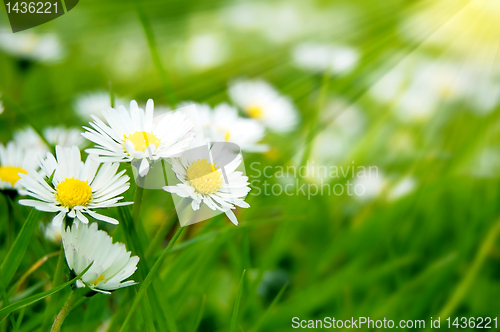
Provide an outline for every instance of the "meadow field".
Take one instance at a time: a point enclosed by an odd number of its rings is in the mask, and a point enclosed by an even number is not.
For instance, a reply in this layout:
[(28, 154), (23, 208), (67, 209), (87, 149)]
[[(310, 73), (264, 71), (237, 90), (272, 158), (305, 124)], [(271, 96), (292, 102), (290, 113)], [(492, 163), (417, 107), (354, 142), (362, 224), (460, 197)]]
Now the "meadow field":
[[(154, 331), (191, 332), (292, 331), (306, 327), (369, 331), (399, 330), (430, 330), (439, 318), (441, 329), (498, 328), (500, 281), (500, 2), (493, 0), (385, 1), (351, 0), (169, 0), (83, 0), (63, 16), (37, 27), (13, 34), (2, 8), (0, 22), (0, 331)], [(236, 143), (242, 151), (225, 172), (207, 157), (171, 156), (194, 146), (194, 141), (210, 145), (215, 142)]]

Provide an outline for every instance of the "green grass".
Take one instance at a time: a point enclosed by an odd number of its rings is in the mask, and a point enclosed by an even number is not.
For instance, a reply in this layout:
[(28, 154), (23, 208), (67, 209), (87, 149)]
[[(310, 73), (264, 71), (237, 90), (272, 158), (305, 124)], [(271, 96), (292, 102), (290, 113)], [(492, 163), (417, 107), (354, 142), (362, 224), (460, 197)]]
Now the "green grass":
[[(360, 108), (367, 125), (340, 158), (326, 161), (327, 165), (375, 165), (389, 177), (389, 189), (365, 203), (346, 194), (338, 196), (268, 195), (248, 196), (249, 209), (236, 211), (241, 226), (235, 227), (222, 215), (178, 230), (171, 195), (159, 190), (144, 190), (140, 212), (128, 207), (106, 211), (121, 221), (117, 227), (99, 222), (99, 226), (141, 258), (134, 279), (140, 284), (105, 295), (99, 294), (79, 301), (63, 324), (62, 331), (291, 331), (292, 318), (311, 319), (365, 317), (396, 320), (422, 319), (454, 317), (496, 317), (500, 311), (500, 242), (498, 238), (500, 209), (500, 164), (490, 160), (481, 165), (478, 158), (485, 150), (500, 154), (499, 109), (481, 117), (473, 114), (468, 104), (460, 102), (442, 106), (427, 122), (402, 123), (394, 115), (394, 105), (378, 103), (366, 93), (383, 72), (387, 71), (412, 52), (425, 52), (436, 60), (446, 58), (450, 49), (424, 46), (427, 36), (438, 28), (438, 23), (419, 33), (420, 40), (409, 41), (400, 36), (398, 23), (419, 8), (396, 0), (379, 2), (361, 0), (351, 3), (357, 10), (353, 29), (340, 35), (335, 28), (318, 26), (306, 35), (279, 43), (255, 31), (239, 31), (222, 24), (219, 13), (230, 1), (141, 1), (139, 13), (134, 2), (83, 0), (68, 14), (33, 30), (58, 32), (68, 53), (62, 62), (50, 66), (32, 62), (26, 69), (16, 57), (0, 52), (0, 93), (6, 112), (0, 116), (0, 142), (8, 143), (14, 130), (29, 124), (39, 131), (52, 124), (78, 127), (87, 124), (73, 112), (74, 97), (81, 92), (112, 87), (114, 94), (142, 102), (153, 97), (155, 104), (175, 106), (175, 102), (189, 100), (214, 104), (228, 101), (227, 82), (240, 76), (265, 78), (294, 100), (303, 118), (298, 130), (287, 135), (268, 133), (264, 141), (273, 147), (267, 154), (244, 154), (247, 175), (257, 180), (279, 183), (279, 179), (256, 177), (249, 164), (260, 161), (258, 168), (304, 164), (309, 160), (322, 161), (315, 149), (319, 134), (333, 130), (323, 119), (325, 103), (338, 96)], [(47, 331), (70, 291), (70, 274), (63, 260), (50, 257), (41, 265), (38, 260), (61, 249), (44, 238), (37, 222), (48, 223), (53, 216), (13, 203), (11, 209), (8, 195), (0, 195), (0, 243), (1, 279), (0, 331)], [(342, 77), (314, 75), (294, 67), (289, 53), (297, 41), (310, 39), (354, 45), (363, 54), (354, 72)], [(192, 34), (219, 32), (232, 50), (225, 62), (207, 70), (191, 70), (182, 47)], [(394, 201), (389, 196), (390, 186), (407, 175), (416, 179), (417, 187), (407, 195)], [(137, 51), (121, 72), (114, 66), (118, 53)], [(331, 11), (336, 1), (314, 1), (319, 10)], [(473, 174), (483, 166), (492, 172), (488, 177)], [(344, 183), (350, 178), (330, 179), (328, 184)], [(134, 201), (134, 184), (124, 200)], [(311, 179), (299, 179), (299, 184), (310, 184)], [(308, 8), (305, 1), (293, 1), (303, 7)], [(139, 65), (129, 75), (124, 70)], [(140, 214), (139, 224), (131, 217)]]

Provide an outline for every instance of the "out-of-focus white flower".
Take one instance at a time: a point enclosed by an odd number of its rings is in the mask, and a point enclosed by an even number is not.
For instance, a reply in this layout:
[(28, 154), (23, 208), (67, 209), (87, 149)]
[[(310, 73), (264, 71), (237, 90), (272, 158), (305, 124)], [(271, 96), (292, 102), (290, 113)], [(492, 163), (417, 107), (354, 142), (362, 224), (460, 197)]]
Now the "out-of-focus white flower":
[[(116, 34), (113, 39), (113, 48), (97, 47), (93, 43), (88, 45), (90, 49), (84, 50), (93, 58), (103, 59), (102, 63), (106, 71), (111, 71), (114, 79), (120, 80), (128, 82), (132, 80), (136, 80), (152, 66), (150, 55), (143, 51), (148, 48), (147, 40), (133, 33), (128, 33), (132, 30), (124, 30), (121, 35), (122, 41), (117, 40), (119, 38)], [(109, 106), (109, 92), (107, 105)], [(114, 105), (120, 105), (117, 101)], [(129, 27), (124, 29), (131, 29)]]
[(48, 143), (54, 146), (58, 145), (64, 147), (76, 146), (80, 148), (84, 147), (88, 142), (82, 137), (82, 133), (79, 129), (73, 128), (68, 128), (61, 126), (56, 127), (51, 127), (45, 128), (43, 133), (44, 137)]
[(63, 229), (62, 225), (56, 225), (58, 226), (52, 225), (54, 224), (50, 222), (46, 224), (41, 223), (41, 225), (44, 235), (45, 238), (50, 241), (57, 244), (60, 244), (62, 240), (62, 229)]
[(237, 144), (242, 150), (252, 152), (264, 152), (269, 148), (265, 145), (256, 144), (264, 137), (264, 128), (261, 123), (256, 120), (243, 118), (239, 117), (237, 109), (226, 104), (222, 104), (215, 106), (212, 111), (209, 105), (203, 104), (198, 104), (197, 109), (200, 120), (205, 136), (212, 142), (231, 142)]
[(471, 107), (472, 112), (478, 115), (490, 114), (494, 110), (500, 105), (500, 81), (499, 83), (500, 76), (488, 75), (482, 74), (484, 75), (477, 75), (472, 84), (467, 99)]
[(497, 146), (493, 147), (490, 146), (480, 150), (476, 154), (471, 160), (470, 165), (467, 165), (464, 171), (474, 177), (479, 178), (487, 178), (494, 179), (499, 177), (500, 171), (500, 154), (497, 152), (499, 151)]
[(170, 157), (185, 150), (192, 139), (191, 131), (194, 123), (183, 113), (177, 112), (168, 113), (160, 118), (153, 118), (154, 108), (153, 100), (149, 99), (144, 110), (139, 108), (135, 100), (131, 101), (129, 112), (124, 106), (120, 106), (116, 109), (110, 108), (102, 112), (107, 124), (96, 117), (89, 125), (93, 128), (83, 127), (87, 130), (82, 136), (97, 144), (96, 148), (87, 149), (87, 153), (98, 156), (99, 161), (124, 162), (140, 161), (139, 170), (140, 176), (146, 176), (149, 170), (150, 163), (162, 158)]
[(300, 36), (303, 32), (303, 28), (305, 25), (304, 18), (300, 11), (300, 8), (293, 3), (289, 2), (283, 2), (274, 6), (267, 12), (268, 16), (264, 26), (263, 33), (267, 38), (276, 43), (281, 43), (286, 42)]
[(236, 30), (243, 32), (258, 33), (275, 45), (288, 42), (300, 38), (321, 35), (325, 31), (329, 31), (329, 35), (333, 38), (342, 37), (349, 32), (358, 30), (359, 18), (359, 8), (349, 3), (329, 5), (323, 4), (319, 6), (313, 1), (235, 1), (220, 12), (220, 21), (226, 24), (229, 29)]
[(320, 120), (321, 130), (314, 139), (311, 154), (311, 159), (316, 160), (318, 164), (326, 165), (348, 159), (349, 155), (353, 148), (365, 131), (367, 123), (366, 117), (362, 110), (356, 106), (339, 97), (334, 97), (328, 101), (323, 111), (322, 110)]
[[(19, 183), (33, 199), (19, 200), (20, 205), (30, 206), (44, 212), (59, 212), (52, 221), (55, 226), (60, 225), (66, 215), (72, 218), (76, 218), (85, 224), (89, 222), (83, 213), (87, 214), (96, 219), (118, 225), (118, 221), (113, 218), (96, 213), (95, 209), (127, 205), (133, 203), (119, 202), (123, 197), (119, 195), (126, 191), (130, 186), (129, 179), (124, 170), (117, 174), (119, 163), (105, 163), (99, 169), (100, 163), (89, 156), (84, 164), (81, 160), (80, 150), (76, 146), (64, 148), (56, 145), (56, 158), (48, 152), (46, 160), (42, 161), (40, 174), (29, 169), (27, 174), (22, 174)], [(54, 174), (51, 184), (47, 179)]]
[(473, 82), (477, 79), (477, 75), (471, 70), (462, 67), (453, 61), (437, 60), (431, 60), (416, 53), (405, 58), (392, 69), (381, 77), (368, 92), (373, 98), (391, 105), (397, 117), (403, 122), (426, 121), (431, 117), (439, 107), (448, 103), (460, 100), (466, 101), (475, 90)]
[(422, 89), (416, 86), (411, 86), (398, 97), (395, 102), (394, 110), (393, 110), (398, 119), (404, 122), (424, 122), (431, 118), (437, 109), (439, 100), (433, 93), (426, 89)]
[[(387, 186), (387, 181), (385, 177), (382, 173), (377, 170), (377, 172), (372, 172), (366, 171), (367, 174), (359, 175), (355, 178), (354, 183), (354, 191), (355, 197), (362, 201), (369, 201), (374, 199), (382, 193)], [(371, 167), (366, 167), (367, 171)]]
[(242, 172), (236, 170), (242, 161), (241, 155), (238, 155), (234, 160), (224, 167), (225, 179), (221, 169), (217, 164), (219, 160), (214, 160), (213, 163), (204, 158), (200, 158), (199, 154), (188, 151), (179, 158), (172, 158), (171, 161), (173, 170), (180, 183), (175, 186), (166, 186), (162, 188), (166, 191), (184, 198), (188, 197), (192, 199), (191, 205), (193, 210), (196, 211), (200, 209), (200, 205), (204, 204), (212, 210), (218, 210), (224, 212), (234, 225), (238, 225), (237, 219), (232, 210), (237, 206), (247, 209), (250, 205), (243, 200), (250, 190), (247, 176), (244, 176)]
[(230, 84), (229, 89), (229, 94), (234, 103), (239, 107), (249, 116), (261, 122), (265, 126), (276, 132), (286, 132), (294, 129), (299, 120), (299, 115), (290, 97), (282, 95), (273, 87), (268, 83), (262, 80), (238, 80)]
[(46, 63), (53, 63), (61, 60), (64, 55), (64, 50), (56, 34), (37, 34), (25, 31), (21, 32), (13, 33), (7, 30), (0, 30), (0, 49), (13, 56), (23, 59)]
[[(78, 95), (73, 104), (73, 106), (77, 114), (84, 120), (90, 120), (93, 116), (102, 117), (102, 112), (106, 110), (111, 107), (111, 97), (109, 93), (103, 90), (98, 90), (98, 91), (82, 93), (83, 94)], [(126, 105), (126, 102), (120, 98), (115, 98), (115, 107), (119, 107), (121, 105)]]
[(292, 55), (296, 66), (305, 70), (317, 73), (322, 73), (327, 71), (331, 74), (347, 74), (355, 67), (359, 59), (359, 55), (357, 51), (350, 47), (339, 45), (331, 45), (309, 42), (308, 42), (297, 45), (293, 50)]
[(17, 146), (15, 142), (9, 142), (6, 147), (0, 143), (0, 189), (3, 190), (17, 190), (20, 194), (24, 195), (25, 193), (21, 184), (20, 183), (21, 176), (18, 174), (28, 174), (28, 172), (35, 172), (38, 166), (37, 154), (31, 150), (27, 150)]
[(388, 199), (392, 201), (396, 200), (405, 196), (414, 190), (417, 184), (417, 181), (412, 177), (405, 177), (396, 183), (390, 190), (388, 194)]
[(186, 47), (186, 59), (193, 69), (204, 70), (212, 68), (222, 64), (227, 58), (229, 50), (224, 38), (223, 38), (217, 34), (208, 33), (192, 36), (188, 41)]
[(13, 134), (13, 138), (17, 146), (26, 150), (30, 150), (40, 156), (43, 156), (47, 151), (48, 153), (48, 148), (46, 144), (38, 133), (30, 126), (26, 126), (25, 128), (16, 130)]
[(349, 137), (356, 137), (362, 135), (365, 131), (367, 120), (365, 115), (361, 109), (356, 105), (352, 104), (340, 97), (332, 97), (327, 103), (321, 114), (321, 124), (331, 128), (339, 132), (344, 136)]
[(242, 30), (257, 30), (262, 27), (263, 22), (265, 17), (268, 10), (268, 4), (261, 2), (237, 2), (230, 6), (223, 8), (221, 15), (222, 20), (229, 24), (230, 26), (238, 28)]
[(222, 19), (226, 21), (231, 27), (235, 27), (241, 30), (254, 31), (259, 32), (268, 39), (276, 43), (282, 43), (299, 36), (304, 33), (304, 19), (303, 14), (296, 4), (288, 2), (277, 3), (257, 2), (239, 2), (225, 9), (222, 13)]
[(76, 281), (76, 288), (88, 287), (94, 291), (106, 294), (110, 294), (111, 291), (136, 284), (136, 282), (131, 280), (122, 282), (128, 278), (136, 271), (139, 260), (138, 256), (131, 256), (131, 252), (127, 251), (124, 243), (113, 243), (112, 239), (106, 232), (97, 229), (97, 223), (93, 223), (89, 226), (81, 223), (73, 223), (72, 228), (69, 227), (62, 232), (62, 240), (67, 264), (70, 269), (75, 275), (79, 275), (88, 266), (93, 263), (89, 270), (80, 279)]
[(156, 117), (160, 117), (167, 114), (167, 113), (171, 113), (173, 110), (169, 106), (163, 105), (155, 105), (155, 115)]

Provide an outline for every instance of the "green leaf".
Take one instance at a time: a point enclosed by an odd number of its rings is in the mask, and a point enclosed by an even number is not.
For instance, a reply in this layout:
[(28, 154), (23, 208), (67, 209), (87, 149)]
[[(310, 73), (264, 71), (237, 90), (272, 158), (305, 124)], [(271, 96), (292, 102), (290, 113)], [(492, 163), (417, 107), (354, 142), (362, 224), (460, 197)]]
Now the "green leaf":
[(1, 278), (0, 283), (6, 289), (8, 286), (18, 268), (28, 246), (31, 240), (32, 235), (38, 224), (40, 212), (34, 209), (32, 209), (13, 245), (10, 249), (2, 263), (0, 276)]
[(0, 310), (0, 317), (7, 315), (16, 310), (32, 304), (37, 302), (51, 295), (56, 293), (75, 282), (77, 280), (81, 278), (93, 264), (93, 262), (77, 276), (69, 281), (63, 284), (53, 288), (52, 289), (35, 295), (20, 301), (16, 302), (1, 309)]
[(232, 332), (236, 331), (236, 327), (238, 319), (238, 315), (241, 298), (244, 286), (244, 283), (246, 270), (244, 270), (241, 277), (239, 285), (239, 287), (236, 300), (234, 306), (231, 322), (230, 332)]

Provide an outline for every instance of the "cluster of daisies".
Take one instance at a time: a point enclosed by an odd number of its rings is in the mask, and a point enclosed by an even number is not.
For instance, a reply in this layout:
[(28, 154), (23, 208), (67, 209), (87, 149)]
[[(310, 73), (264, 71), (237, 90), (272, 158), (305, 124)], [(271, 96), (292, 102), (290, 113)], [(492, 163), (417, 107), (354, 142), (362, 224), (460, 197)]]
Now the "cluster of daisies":
[[(83, 131), (58, 127), (48, 128), (40, 135), (30, 127), (15, 132), (13, 140), (6, 145), (0, 144), (0, 189), (4, 192), (16, 193), (23, 196), (19, 203), (53, 215), (51, 230), (59, 229), (68, 266), (77, 275), (93, 262), (91, 267), (76, 283), (76, 287), (87, 287), (97, 292), (108, 293), (112, 290), (134, 284), (133, 280), (123, 282), (136, 271), (139, 258), (130, 254), (121, 243), (113, 243), (112, 238), (105, 232), (97, 229), (97, 223), (90, 223), (89, 218), (119, 225), (119, 220), (98, 212), (103, 209), (134, 204), (124, 201), (124, 194), (130, 187), (130, 177), (126, 174), (126, 169), (120, 169), (120, 163), (130, 163), (140, 178), (145, 177), (154, 163), (160, 160), (169, 162), (179, 182), (176, 186), (165, 186), (164, 190), (190, 200), (192, 209), (197, 211), (203, 204), (212, 210), (224, 212), (235, 225), (239, 223), (233, 211), (236, 207), (249, 208), (244, 199), (250, 190), (247, 176), (236, 170), (242, 162), (241, 154), (222, 169), (216, 156), (210, 155), (204, 158), (188, 151), (197, 147), (195, 122), (200, 123), (205, 138), (202, 142), (210, 148), (214, 142), (234, 142), (244, 151), (262, 152), (267, 150), (267, 146), (261, 143), (266, 127), (279, 132), (290, 130), (296, 125), (298, 117), (292, 101), (288, 97), (281, 95), (268, 83), (260, 81), (237, 81), (230, 87), (229, 94), (238, 108), (225, 104), (212, 108), (207, 105), (196, 104), (197, 118), (181, 110), (154, 115), (154, 104), (152, 100), (148, 100), (143, 110), (134, 99), (128, 108), (122, 105), (104, 108), (100, 117), (92, 115), (93, 120)], [(82, 160), (81, 149), (86, 148), (87, 158)]]

